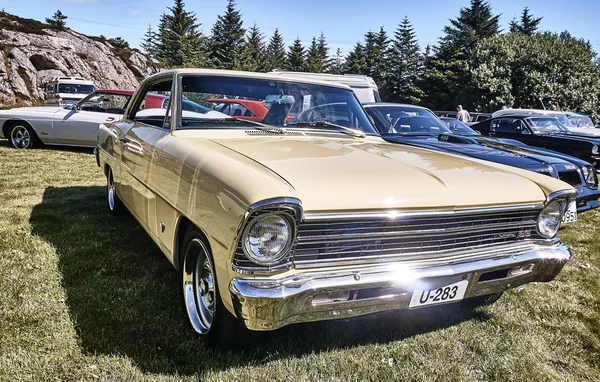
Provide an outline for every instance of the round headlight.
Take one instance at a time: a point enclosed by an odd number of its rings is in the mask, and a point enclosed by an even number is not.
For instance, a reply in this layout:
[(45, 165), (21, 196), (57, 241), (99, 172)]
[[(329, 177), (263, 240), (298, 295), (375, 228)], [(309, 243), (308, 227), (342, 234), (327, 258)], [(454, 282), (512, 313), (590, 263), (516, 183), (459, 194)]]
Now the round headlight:
[(596, 185), (596, 181), (593, 167), (589, 166), (583, 166), (582, 169), (582, 173), (584, 177), (586, 183), (591, 186), (595, 186)]
[(273, 265), (280, 261), (283, 256), (287, 254), (292, 244), (294, 234), (294, 230), (290, 221), (286, 218), (278, 214), (266, 214), (257, 217), (250, 222), (244, 231), (243, 240), (243, 250), (250, 260), (260, 265)]
[(561, 225), (563, 214), (563, 207), (560, 202), (556, 201), (552, 201), (546, 205), (540, 213), (538, 218), (537, 225), (537, 229), (539, 233), (543, 236), (547, 238), (553, 238), (558, 231)]
[(592, 150), (592, 154), (597, 155), (599, 152), (599, 147), (597, 145), (593, 145)]

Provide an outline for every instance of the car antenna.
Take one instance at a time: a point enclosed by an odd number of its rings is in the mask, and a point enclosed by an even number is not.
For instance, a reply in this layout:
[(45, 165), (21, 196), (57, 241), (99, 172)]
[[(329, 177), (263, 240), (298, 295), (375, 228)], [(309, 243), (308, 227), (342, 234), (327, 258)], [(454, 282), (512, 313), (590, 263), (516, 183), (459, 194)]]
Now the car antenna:
[(539, 100), (542, 105), (543, 109), (546, 110), (546, 108), (543, 102), (541, 97), (540, 96)]

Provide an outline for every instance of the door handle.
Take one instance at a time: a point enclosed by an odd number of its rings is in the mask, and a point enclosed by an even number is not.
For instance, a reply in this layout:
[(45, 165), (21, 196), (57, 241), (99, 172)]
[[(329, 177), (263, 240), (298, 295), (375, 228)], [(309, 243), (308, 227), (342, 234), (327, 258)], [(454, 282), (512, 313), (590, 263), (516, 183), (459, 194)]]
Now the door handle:
[(106, 120), (106, 122), (111, 122), (115, 121), (115, 118), (113, 117), (108, 117)]

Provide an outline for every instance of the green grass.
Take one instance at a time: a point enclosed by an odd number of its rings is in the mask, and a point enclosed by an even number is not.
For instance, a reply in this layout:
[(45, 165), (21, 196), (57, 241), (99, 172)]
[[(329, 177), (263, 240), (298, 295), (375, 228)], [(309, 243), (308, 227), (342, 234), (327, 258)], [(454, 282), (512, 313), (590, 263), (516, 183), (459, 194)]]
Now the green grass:
[(150, 239), (130, 216), (112, 217), (104, 210), (104, 179), (89, 151), (60, 149), (14, 150), (0, 142), (0, 381), (61, 380), (298, 380), (302, 381), (389, 380), (418, 380), (463, 381), (481, 380), (576, 381), (600, 379), (600, 242), (598, 238), (600, 212), (582, 214), (579, 221), (559, 233), (576, 255), (553, 283), (531, 284), (508, 293), (495, 305), (471, 311), (453, 305), (407, 312), (394, 312), (365, 318), (296, 325), (265, 335), (262, 342), (246, 353), (220, 353), (207, 348), (188, 328), (177, 294), (177, 274)]

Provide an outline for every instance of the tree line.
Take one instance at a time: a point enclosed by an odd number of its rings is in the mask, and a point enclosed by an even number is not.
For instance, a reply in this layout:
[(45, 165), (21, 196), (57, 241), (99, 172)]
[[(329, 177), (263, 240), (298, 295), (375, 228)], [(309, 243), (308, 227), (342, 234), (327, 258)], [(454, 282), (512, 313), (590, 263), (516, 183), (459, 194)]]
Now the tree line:
[(278, 29), (267, 38), (256, 24), (246, 27), (235, 0), (228, 0), (224, 13), (219, 15), (209, 35), (202, 34), (194, 12), (186, 10), (183, 0), (174, 0), (174, 5), (161, 15), (156, 31), (150, 25), (140, 45), (143, 51), (169, 67), (201, 67), (265, 72), (275, 69), (320, 73), (349, 74), (362, 74), (370, 76), (377, 82), (383, 101), (417, 104), (435, 109), (455, 109), (459, 103), (469, 110), (494, 111), (511, 100), (515, 107), (539, 108), (550, 103), (558, 104), (561, 109), (581, 111), (597, 116), (600, 90), (600, 64), (589, 42), (575, 38), (567, 32), (556, 33), (538, 31), (542, 17), (535, 17), (526, 6), (519, 17), (510, 22), (508, 31), (502, 31), (499, 24), (501, 15), (495, 14), (487, 1), (474, 0), (443, 28), (443, 35), (435, 46), (421, 47), (408, 16), (403, 18), (391, 35), (382, 27), (377, 31), (370, 31), (344, 56), (339, 48), (332, 54), (323, 31), (306, 47), (298, 37), (287, 48)]

